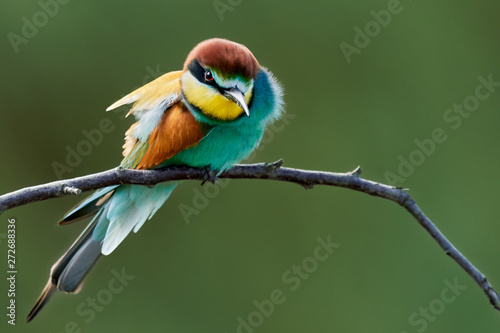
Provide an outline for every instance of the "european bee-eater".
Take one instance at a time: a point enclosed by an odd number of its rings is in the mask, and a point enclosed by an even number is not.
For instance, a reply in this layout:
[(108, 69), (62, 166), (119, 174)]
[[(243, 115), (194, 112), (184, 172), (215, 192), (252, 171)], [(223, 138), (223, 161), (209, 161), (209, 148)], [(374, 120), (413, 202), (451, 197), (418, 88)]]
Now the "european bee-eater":
[[(248, 156), (258, 146), (266, 126), (281, 116), (283, 108), (282, 89), (272, 74), (260, 65), (249, 49), (243, 45), (224, 39), (209, 39), (198, 44), (188, 55), (182, 70), (167, 73), (124, 97), (108, 107), (108, 111), (124, 105), (134, 103), (127, 115), (133, 114), (137, 120), (126, 132), (122, 163), (123, 168), (152, 169), (172, 165), (186, 165), (196, 167), (204, 167), (213, 172), (226, 170)], [(111, 254), (131, 231), (137, 232), (146, 221), (151, 218), (172, 193), (178, 182), (161, 183), (152, 188), (139, 185), (122, 185), (110, 186), (97, 191), (78, 205), (65, 216), (60, 224), (72, 223), (85, 218), (92, 218), (91, 222), (64, 255), (52, 266), (48, 282), (27, 318), (28, 322), (33, 319), (57, 290), (75, 294), (80, 290), (83, 280), (101, 256)]]

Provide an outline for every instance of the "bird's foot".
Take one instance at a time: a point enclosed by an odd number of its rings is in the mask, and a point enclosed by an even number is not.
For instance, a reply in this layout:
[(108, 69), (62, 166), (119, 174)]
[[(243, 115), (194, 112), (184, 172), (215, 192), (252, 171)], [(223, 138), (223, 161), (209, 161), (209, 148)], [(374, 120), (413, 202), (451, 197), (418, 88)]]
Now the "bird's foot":
[(208, 181), (213, 184), (216, 184), (218, 181), (217, 171), (212, 170), (208, 165), (207, 167), (205, 167), (204, 177), (202, 182), (201, 184), (202, 186)]

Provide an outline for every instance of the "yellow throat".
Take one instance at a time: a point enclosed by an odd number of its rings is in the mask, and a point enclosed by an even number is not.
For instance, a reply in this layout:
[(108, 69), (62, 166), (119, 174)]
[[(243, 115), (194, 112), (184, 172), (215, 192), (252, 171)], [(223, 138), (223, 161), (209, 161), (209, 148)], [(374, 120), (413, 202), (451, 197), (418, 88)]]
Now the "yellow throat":
[[(189, 103), (197, 107), (206, 115), (210, 117), (225, 121), (230, 121), (236, 119), (244, 113), (244, 110), (234, 103), (219, 93), (217, 89), (203, 84), (197, 81), (189, 71), (186, 71), (181, 77), (183, 93)], [(252, 96), (252, 89), (250, 88), (244, 95), (246, 103), (249, 103)]]

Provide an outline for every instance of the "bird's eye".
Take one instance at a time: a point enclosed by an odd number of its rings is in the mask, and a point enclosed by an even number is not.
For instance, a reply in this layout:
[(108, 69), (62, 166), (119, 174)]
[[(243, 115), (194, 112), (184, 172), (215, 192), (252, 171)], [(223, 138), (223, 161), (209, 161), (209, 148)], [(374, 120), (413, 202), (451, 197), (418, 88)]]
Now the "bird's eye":
[(208, 82), (213, 82), (214, 79), (210, 70), (206, 70), (205, 73), (205, 80)]

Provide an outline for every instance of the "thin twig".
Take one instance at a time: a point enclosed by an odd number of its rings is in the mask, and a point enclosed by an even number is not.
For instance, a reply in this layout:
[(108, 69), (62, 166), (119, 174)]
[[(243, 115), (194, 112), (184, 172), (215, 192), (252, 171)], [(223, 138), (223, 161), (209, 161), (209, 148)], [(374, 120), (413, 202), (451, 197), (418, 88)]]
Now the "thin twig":
[[(308, 189), (316, 185), (324, 185), (347, 188), (393, 201), (404, 207), (432, 237), (446, 253), (466, 271), (484, 292), (495, 309), (500, 310), (500, 298), (483, 274), (457, 250), (422, 211), (408, 193), (402, 189), (360, 178), (361, 168), (357, 167), (354, 171), (346, 173), (336, 173), (295, 169), (282, 167), (283, 160), (268, 164), (237, 165), (221, 174), (218, 178), (249, 179), (265, 179), (296, 183)], [(0, 213), (25, 204), (68, 195), (78, 195), (82, 192), (93, 190), (112, 185), (123, 184), (135, 184), (152, 186), (165, 181), (182, 180), (186, 179), (207, 180), (207, 170), (202, 168), (182, 167), (170, 167), (156, 170), (136, 170), (117, 168), (90, 175), (26, 188), (0, 196)]]

